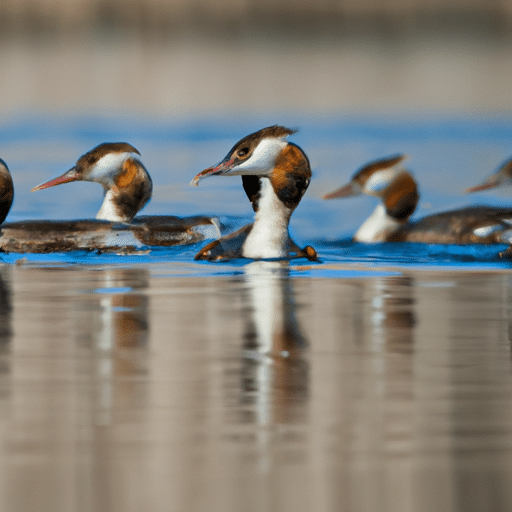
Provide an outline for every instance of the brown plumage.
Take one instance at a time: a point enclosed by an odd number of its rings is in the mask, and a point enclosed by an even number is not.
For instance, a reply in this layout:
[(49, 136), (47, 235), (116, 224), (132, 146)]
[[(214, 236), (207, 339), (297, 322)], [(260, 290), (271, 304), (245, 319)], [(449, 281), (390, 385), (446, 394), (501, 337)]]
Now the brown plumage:
[[(511, 228), (512, 208), (498, 208), (482, 206), (470, 207), (431, 215), (410, 223), (409, 218), (415, 210), (419, 197), (416, 182), (410, 173), (401, 166), (404, 157), (399, 155), (373, 162), (365, 166), (355, 174), (349, 184), (325, 196), (325, 198), (347, 197), (364, 193), (380, 198), (384, 207), (385, 215), (374, 213), (363, 224), (354, 237), (355, 241), (372, 242), (410, 242), (434, 244), (487, 244), (504, 243), (503, 236)], [(500, 171), (501, 175), (510, 168), (505, 165)], [(491, 179), (491, 184), (496, 181)]]
[[(108, 219), (65, 221), (25, 221), (1, 224), (0, 250), (6, 252), (46, 253), (78, 250), (95, 251), (133, 252), (140, 250), (142, 246), (163, 246), (191, 244), (204, 239), (204, 233), (211, 226), (211, 234), (218, 232), (217, 221), (207, 217), (200, 216), (181, 218), (173, 216), (146, 216), (133, 219), (135, 215), (147, 202), (151, 196), (152, 186), (151, 178), (137, 156), (139, 152), (128, 143), (103, 143), (78, 159), (74, 167), (62, 175), (35, 188), (37, 190), (77, 180), (98, 181), (107, 190), (101, 212), (113, 217)], [(12, 203), (13, 191), (12, 179), (5, 163), (0, 160), (0, 218), (4, 219)]]
[(171, 216), (143, 216), (136, 219), (131, 224), (122, 224), (98, 220), (54, 221), (21, 221), (2, 225), (0, 239), (0, 250), (4, 252), (29, 253), (46, 253), (75, 251), (120, 252), (127, 253), (140, 251), (143, 246), (166, 246), (192, 244), (200, 241), (205, 237), (195, 228), (212, 224), (211, 219), (206, 217), (195, 217), (183, 218)]
[[(437, 244), (494, 244), (503, 243), (502, 238), (503, 232), (511, 229), (511, 224), (504, 219), (512, 219), (512, 208), (498, 208), (482, 206), (475, 206), (453, 211), (443, 212), (425, 217), (417, 221), (406, 224), (398, 229), (388, 241), (401, 241)], [(487, 227), (495, 227), (488, 235), (482, 236), (475, 235), (475, 230)]]
[(33, 188), (32, 191), (40, 190), (75, 181), (90, 181), (100, 183), (104, 190), (104, 201), (97, 215), (97, 219), (121, 222), (129, 222), (150, 200), (152, 192), (152, 181), (147, 171), (141, 161), (139, 151), (128, 143), (121, 142), (119, 143), (102, 143), (80, 157), (72, 168), (60, 176)]
[(12, 177), (6, 164), (1, 158), (0, 161), (0, 224), (4, 221), (8, 214), (12, 205), (14, 197), (14, 189), (13, 184)]

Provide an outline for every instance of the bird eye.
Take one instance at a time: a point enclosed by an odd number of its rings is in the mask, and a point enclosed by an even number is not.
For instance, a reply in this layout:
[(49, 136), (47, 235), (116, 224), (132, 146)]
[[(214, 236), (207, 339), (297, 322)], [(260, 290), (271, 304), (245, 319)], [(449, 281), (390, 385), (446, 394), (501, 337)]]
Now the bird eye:
[(249, 148), (245, 147), (237, 151), (237, 157), (239, 158), (243, 158), (247, 156), (249, 151)]

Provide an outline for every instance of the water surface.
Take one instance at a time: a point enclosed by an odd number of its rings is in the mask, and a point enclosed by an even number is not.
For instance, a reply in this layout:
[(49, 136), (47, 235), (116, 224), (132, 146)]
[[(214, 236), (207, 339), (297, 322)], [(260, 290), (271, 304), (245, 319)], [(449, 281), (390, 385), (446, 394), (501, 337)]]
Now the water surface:
[(201, 277), (173, 275), (163, 265), (127, 268), (88, 265), (71, 268), (10, 266), (2, 268), (2, 318), (0, 376), (2, 509), (8, 510), (219, 510), (406, 510), (508, 510), (512, 504), (512, 443), (510, 275), (503, 272), (376, 272), (338, 278), (301, 278), (279, 263), (250, 264), (232, 275)]

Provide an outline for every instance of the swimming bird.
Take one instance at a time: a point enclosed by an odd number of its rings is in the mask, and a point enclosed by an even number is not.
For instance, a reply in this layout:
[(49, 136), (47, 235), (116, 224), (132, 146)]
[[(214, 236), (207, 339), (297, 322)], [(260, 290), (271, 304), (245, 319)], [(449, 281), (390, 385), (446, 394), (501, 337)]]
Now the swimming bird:
[(0, 158), (0, 224), (4, 221), (8, 214), (12, 205), (14, 197), (14, 189), (12, 177), (6, 163)]
[(397, 155), (374, 161), (357, 171), (348, 184), (333, 192), (325, 195), (324, 199), (342, 198), (365, 194), (377, 197), (381, 202), (370, 216), (361, 226), (353, 237), (354, 241), (370, 243), (381, 242), (411, 242), (435, 244), (482, 244), (509, 243), (503, 239), (508, 235), (512, 213), (512, 208), (496, 208), (484, 206), (474, 206), (430, 215), (413, 222), (408, 221), (415, 209), (419, 199), (419, 194), (416, 182), (411, 174), (403, 165), (405, 155)]
[[(487, 177), (483, 182), (466, 190), (466, 193), (472, 193), (487, 190), (493, 188), (512, 184), (512, 159), (508, 159), (499, 166), (496, 172)], [(487, 229), (495, 233), (499, 236), (500, 242), (510, 244), (512, 241), (512, 210), (509, 208), (491, 208), (495, 210), (503, 210), (504, 212), (500, 218), (500, 222), (496, 222), (488, 225)], [(512, 244), (506, 250), (500, 253), (500, 256), (512, 257)]]
[(232, 234), (212, 242), (205, 247), (194, 257), (198, 260), (217, 260), (237, 258), (266, 259), (298, 257), (305, 257), (312, 261), (317, 259), (316, 251), (310, 245), (301, 250), (289, 236), (289, 223), (291, 215), (299, 203), (309, 184), (312, 174), (308, 158), (298, 146), (285, 139), (296, 131), (278, 125), (274, 125), (260, 130), (245, 137), (235, 144), (224, 159), (217, 165), (206, 169), (195, 176), (191, 184), (197, 186), (200, 180), (213, 175), (228, 176), (242, 176), (243, 186), (255, 212), (255, 221)]
[[(103, 143), (81, 156), (72, 168), (60, 176), (35, 187), (31, 190), (39, 190), (74, 181), (93, 181), (101, 184), (104, 189), (104, 198), (95, 220), (59, 221), (37, 220), (6, 223), (1, 226), (0, 249), (6, 252), (47, 252), (81, 250), (114, 251), (119, 252), (137, 250), (144, 246), (160, 246), (195, 243), (203, 239), (202, 229), (218, 234), (218, 226), (215, 221), (207, 217), (145, 216), (133, 219), (149, 200), (152, 192), (152, 181), (140, 158), (140, 154), (130, 143), (115, 143)], [(0, 188), (9, 200), (4, 204), (0, 203), (0, 211), (6, 215), (12, 203), (13, 186), (7, 166), (0, 166)]]
[(123, 143), (102, 143), (80, 157), (72, 168), (60, 176), (37, 186), (30, 191), (35, 191), (49, 188), (58, 185), (75, 181), (89, 181), (101, 184), (104, 190), (104, 199), (95, 219), (116, 222), (128, 222), (132, 220), (137, 212), (141, 210), (150, 199), (152, 192), (152, 181), (140, 158), (140, 152), (130, 144), (122, 142)]

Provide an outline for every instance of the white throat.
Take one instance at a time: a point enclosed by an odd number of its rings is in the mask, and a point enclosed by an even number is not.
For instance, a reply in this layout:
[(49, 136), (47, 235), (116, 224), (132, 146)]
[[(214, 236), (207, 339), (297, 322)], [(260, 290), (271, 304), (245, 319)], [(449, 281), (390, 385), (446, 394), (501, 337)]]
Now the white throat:
[(286, 207), (277, 196), (268, 178), (261, 178), (261, 182), (260, 197), (253, 227), (244, 244), (242, 250), (242, 256), (255, 259), (268, 258), (283, 258), (288, 256), (288, 242), (289, 238), (288, 229), (289, 220), (292, 210)]
[(377, 242), (383, 242), (387, 240), (388, 236), (395, 232), (403, 224), (398, 221), (387, 214), (385, 206), (383, 204), (379, 204), (372, 213), (365, 221), (358, 230), (354, 236), (354, 240), (360, 242), (372, 243)]
[(114, 222), (128, 222), (128, 220), (122, 217), (117, 213), (114, 200), (115, 196), (112, 189), (108, 189), (105, 194), (103, 202), (95, 218), (99, 220), (104, 220)]

